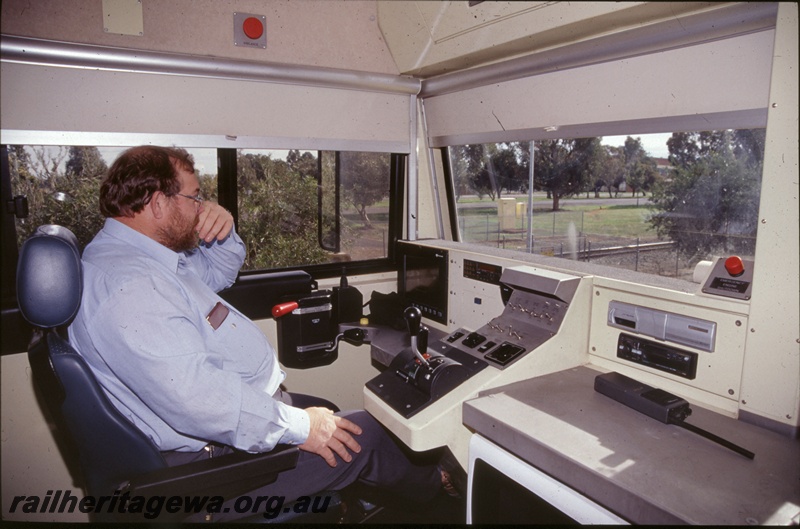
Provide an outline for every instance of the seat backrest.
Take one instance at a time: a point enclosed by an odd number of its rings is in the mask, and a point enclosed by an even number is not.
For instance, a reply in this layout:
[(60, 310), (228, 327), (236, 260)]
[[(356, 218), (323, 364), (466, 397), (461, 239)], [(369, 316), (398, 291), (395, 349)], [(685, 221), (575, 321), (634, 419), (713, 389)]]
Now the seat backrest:
[(17, 273), (17, 293), (20, 310), (24, 318), (37, 329), (28, 351), (33, 380), (57, 426), (66, 429), (65, 435), (77, 449), (88, 493), (94, 496), (111, 495), (119, 484), (139, 474), (166, 467), (166, 463), (154, 444), (113, 406), (85, 361), (58, 331), (72, 321), (79, 310), (82, 292), (82, 268), (77, 240), (72, 232), (60, 226), (41, 226), (21, 247)]
[(17, 294), (19, 306), (24, 318), (36, 327), (44, 329), (52, 329), (68, 324), (76, 315), (80, 306), (82, 291), (82, 268), (77, 239), (71, 231), (63, 227), (54, 225), (45, 225), (39, 227), (25, 242), (20, 251), (17, 276)]

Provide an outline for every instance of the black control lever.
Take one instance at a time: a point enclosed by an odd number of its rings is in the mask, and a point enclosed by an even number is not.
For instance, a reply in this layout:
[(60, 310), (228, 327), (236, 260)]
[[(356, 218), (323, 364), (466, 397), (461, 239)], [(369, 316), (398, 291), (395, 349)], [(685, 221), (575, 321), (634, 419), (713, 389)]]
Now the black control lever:
[[(416, 307), (408, 307), (404, 312), (404, 317), (406, 321), (411, 339), (411, 347), (412, 351), (420, 362), (427, 367), (429, 367), (429, 362), (423, 355), (419, 348), (422, 312)], [(427, 350), (427, 329), (425, 329), (424, 337), (425, 347)]]
[(358, 346), (362, 345), (366, 338), (366, 334), (364, 330), (360, 328), (350, 328), (337, 335), (332, 346), (324, 351), (331, 352), (336, 350), (341, 339), (343, 339), (349, 343)]

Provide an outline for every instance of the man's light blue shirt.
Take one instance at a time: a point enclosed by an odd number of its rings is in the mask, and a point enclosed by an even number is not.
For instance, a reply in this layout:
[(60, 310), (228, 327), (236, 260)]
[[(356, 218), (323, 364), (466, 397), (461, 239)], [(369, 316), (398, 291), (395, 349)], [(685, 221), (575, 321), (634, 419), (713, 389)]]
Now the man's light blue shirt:
[[(80, 311), (69, 329), (70, 341), (90, 365), (113, 404), (163, 450), (198, 451), (211, 441), (251, 452), (270, 451), (277, 443), (302, 444), (309, 434), (308, 413), (271, 398), (285, 377), (278, 364), (274, 349), (258, 327), (215, 293), (234, 283), (245, 256), (245, 246), (234, 230), (224, 241), (201, 246), (192, 252), (177, 253), (115, 219), (107, 219), (104, 226), (83, 253), (84, 289)], [(231, 311), (216, 329), (205, 319), (217, 303), (224, 303)]]

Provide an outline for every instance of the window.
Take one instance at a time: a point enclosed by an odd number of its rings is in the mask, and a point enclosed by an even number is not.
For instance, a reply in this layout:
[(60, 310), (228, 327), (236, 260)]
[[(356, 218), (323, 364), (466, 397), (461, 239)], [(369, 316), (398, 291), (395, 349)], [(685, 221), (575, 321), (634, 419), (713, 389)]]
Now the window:
[[(459, 234), (462, 241), (603, 264), (648, 273), (690, 279), (697, 262), (733, 252), (744, 257), (754, 255), (764, 142), (764, 129), (755, 129), (568, 139), (455, 146), (448, 148), (452, 182), (457, 204)], [(533, 148), (533, 169), (530, 162)]]
[[(15, 145), (8, 147), (9, 166), (12, 194), (16, 196), (26, 196), (28, 204), (28, 217), (16, 219), (17, 243), (21, 244), (38, 226), (45, 224), (60, 224), (70, 229), (76, 236), (82, 248), (88, 244), (103, 224), (104, 220), (99, 211), (98, 201), (100, 184), (107, 169), (125, 148), (116, 148), (85, 146), (27, 146)], [(217, 176), (216, 149), (186, 149), (193, 155), (203, 197), (216, 200), (217, 195)]]
[[(390, 255), (390, 194), (403, 167), (395, 166), (402, 156), (385, 153), (283, 150), (239, 150), (188, 148), (193, 157), (203, 197), (218, 201), (232, 212), (237, 220), (237, 230), (249, 249), (243, 271), (253, 271), (385, 259)], [(98, 207), (99, 186), (108, 168), (125, 147), (8, 145), (9, 172), (12, 196), (27, 196), (28, 216), (18, 216), (15, 223), (17, 244), (21, 244), (38, 226), (55, 222), (74, 231), (82, 248), (91, 241), (104, 222)], [(218, 157), (222, 151), (235, 152), (235, 170), (218, 170)], [(237, 191), (227, 195), (218, 191), (232, 185)], [(333, 276), (342, 271), (337, 266)]]
[(380, 259), (388, 257), (390, 236), (389, 210), (391, 183), (391, 155), (382, 153), (282, 150), (238, 150), (237, 155), (238, 181), (238, 229), (249, 250), (244, 270), (257, 270)]

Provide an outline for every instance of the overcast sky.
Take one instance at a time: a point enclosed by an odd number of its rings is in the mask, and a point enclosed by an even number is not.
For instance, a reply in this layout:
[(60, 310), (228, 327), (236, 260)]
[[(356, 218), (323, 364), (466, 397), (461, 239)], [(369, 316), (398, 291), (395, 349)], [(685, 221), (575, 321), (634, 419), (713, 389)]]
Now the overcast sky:
[[(662, 133), (656, 134), (630, 135), (634, 138), (640, 138), (642, 146), (649, 156), (659, 158), (667, 158), (669, 154), (666, 142), (671, 137), (672, 133)], [(611, 136), (603, 137), (602, 143), (606, 145), (615, 146), (622, 146), (628, 136)]]

